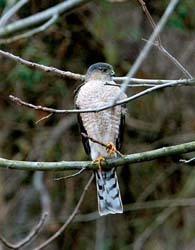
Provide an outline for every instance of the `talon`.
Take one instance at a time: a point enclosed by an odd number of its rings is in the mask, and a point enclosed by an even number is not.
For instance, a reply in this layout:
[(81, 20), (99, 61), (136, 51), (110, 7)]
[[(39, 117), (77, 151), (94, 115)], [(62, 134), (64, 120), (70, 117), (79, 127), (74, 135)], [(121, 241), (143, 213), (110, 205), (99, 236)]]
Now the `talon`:
[(107, 152), (110, 156), (115, 153), (117, 152), (116, 148), (112, 142), (109, 142), (106, 146), (106, 150)]
[(93, 163), (97, 163), (98, 164), (98, 168), (101, 172), (102, 169), (101, 164), (102, 161), (105, 161), (105, 158), (101, 156), (99, 157), (95, 160), (94, 159)]

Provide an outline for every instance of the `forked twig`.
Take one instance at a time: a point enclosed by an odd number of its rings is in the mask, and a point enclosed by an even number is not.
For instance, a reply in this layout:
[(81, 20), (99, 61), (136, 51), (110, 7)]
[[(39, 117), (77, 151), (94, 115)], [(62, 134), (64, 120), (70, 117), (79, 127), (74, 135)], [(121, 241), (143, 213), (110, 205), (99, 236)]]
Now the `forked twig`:
[(156, 39), (159, 35), (160, 33), (163, 29), (170, 15), (171, 15), (175, 8), (179, 0), (171, 0), (164, 13), (157, 25), (155, 29), (151, 35), (149, 39), (149, 43), (146, 44), (136, 59), (134, 63), (130, 69), (126, 76), (127, 77), (126, 80), (124, 80), (121, 86), (121, 90), (119, 94), (116, 97), (114, 101), (115, 104), (123, 92), (126, 92), (127, 88), (131, 78), (136, 74), (141, 65), (148, 54), (152, 46), (152, 44)]
[(24, 33), (17, 35), (14, 36), (9, 38), (4, 38), (0, 39), (0, 44), (7, 44), (18, 40), (21, 39), (27, 38), (36, 34), (40, 32), (42, 32), (48, 28), (57, 20), (58, 16), (56, 13), (55, 15), (50, 18), (50, 19), (40, 26), (35, 28), (31, 30), (25, 31)]
[(58, 231), (44, 242), (42, 244), (32, 250), (40, 250), (46, 247), (47, 246), (61, 234), (67, 227), (72, 221), (78, 212), (79, 209), (81, 204), (82, 203), (86, 193), (90, 185), (91, 184), (94, 177), (93, 173), (85, 186), (80, 198), (77, 204), (72, 213), (66, 221), (59, 229)]
[[(193, 78), (192, 76), (184, 67), (178, 60), (167, 51), (163, 45), (159, 34), (156, 38), (156, 42), (155, 40), (152, 44), (154, 45), (167, 57), (181, 70), (186, 77)], [(156, 28), (156, 24), (149, 11), (147, 7), (145, 2), (142, 0), (138, 0), (138, 1), (142, 7), (143, 10), (151, 25), (154, 31)], [(145, 39), (142, 40), (149, 42)]]
[(44, 212), (41, 217), (40, 221), (39, 222), (32, 230), (29, 234), (29, 235), (19, 242), (15, 244), (13, 244), (9, 242), (1, 235), (0, 236), (0, 241), (7, 247), (11, 249), (19, 249), (30, 243), (34, 238), (34, 237), (38, 235), (38, 234), (42, 228), (45, 222), (48, 215), (48, 213), (46, 212)]

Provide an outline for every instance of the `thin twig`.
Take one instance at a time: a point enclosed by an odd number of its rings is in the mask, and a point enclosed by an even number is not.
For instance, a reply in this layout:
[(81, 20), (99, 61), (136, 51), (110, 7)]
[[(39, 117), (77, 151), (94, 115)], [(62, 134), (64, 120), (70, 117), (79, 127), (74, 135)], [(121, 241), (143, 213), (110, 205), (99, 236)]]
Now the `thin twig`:
[(17, 63), (21, 63), (23, 65), (29, 66), (29, 67), (37, 69), (49, 73), (47, 72), (52, 72), (52, 73), (61, 77), (64, 78), (68, 77), (77, 80), (84, 80), (84, 76), (82, 75), (73, 73), (69, 71), (63, 71), (58, 69), (54, 67), (51, 67), (40, 64), (35, 63), (24, 59), (18, 56), (16, 56), (8, 52), (0, 50), (0, 54), (9, 58), (17, 62)]
[(187, 77), (192, 79), (193, 77), (181, 63), (173, 56), (168, 52), (162, 44), (158, 44), (158, 42), (156, 45), (159, 50), (174, 63), (183, 73), (185, 76), (186, 77)]
[[(33, 62), (27, 60), (8, 52), (0, 50), (0, 53), (1, 55), (13, 60), (26, 66), (40, 70), (47, 73), (52, 73), (60, 77), (65, 78), (70, 78), (72, 79), (84, 81), (85, 77), (84, 75), (73, 73), (69, 71), (63, 71), (56, 68), (47, 66)], [(133, 83), (142, 84), (160, 84), (169, 82), (173, 82), (176, 80), (172, 80), (166, 79), (168, 80), (158, 79), (143, 79), (137, 78), (119, 77), (114, 77), (113, 80), (118, 81), (125, 81), (129, 78), (129, 82)]]
[(120, 93), (117, 95), (114, 102), (116, 102), (123, 92), (126, 92), (128, 84), (129, 84), (130, 80), (136, 73), (141, 65), (148, 54), (152, 46), (152, 44), (156, 39), (159, 35), (160, 33), (163, 29), (170, 15), (171, 15), (175, 8), (179, 0), (171, 0), (163, 15), (157, 25), (155, 29), (149, 39), (149, 43), (146, 44), (140, 53), (135, 62), (131, 68), (126, 76), (127, 76), (127, 78), (122, 84)]
[(70, 11), (77, 8), (86, 3), (92, 1), (90, 0), (66, 0), (51, 7), (47, 9), (35, 14), (19, 20), (13, 23), (7, 25), (3, 27), (0, 27), (0, 37), (11, 34), (18, 31), (26, 29), (30, 27), (35, 26), (49, 19), (54, 15), (57, 14), (59, 15), (65, 12), (66, 11)]
[(56, 181), (63, 180), (61, 179), (65, 180), (63, 179), (69, 179), (79, 175), (85, 171), (87, 169), (85, 168), (84, 168), (80, 170), (74, 174), (66, 176), (55, 178), (53, 179)]
[[(144, 84), (140, 83), (138, 84), (128, 84), (128, 88), (139, 87), (152, 87), (157, 85), (157, 84), (143, 83)], [(106, 82), (105, 85), (112, 86), (119, 86), (120, 88), (121, 84), (113, 83)]]
[(9, 95), (9, 97), (14, 103), (28, 107), (32, 109), (39, 110), (51, 113), (56, 113), (60, 114), (67, 113), (82, 113), (99, 112), (113, 107), (119, 105), (130, 102), (154, 91), (165, 88), (169, 87), (173, 87), (179, 85), (186, 85), (190, 86), (191, 85), (193, 86), (195, 82), (195, 79), (185, 79), (181, 80), (177, 80), (162, 84), (154, 86), (138, 93), (134, 95), (120, 101), (115, 102), (117, 103), (112, 103), (108, 105), (99, 108), (93, 109), (76, 109), (68, 110), (66, 109), (62, 110), (45, 107), (39, 105), (37, 106), (33, 104), (23, 101), (19, 98), (12, 95)]
[[(143, 10), (151, 25), (153, 29), (154, 31), (156, 27), (156, 25), (147, 7), (145, 2), (142, 0), (138, 0), (138, 1), (140, 4)], [(159, 44), (162, 44), (160, 36), (160, 34), (158, 34), (156, 38)]]
[(42, 228), (45, 222), (48, 215), (46, 212), (44, 213), (43, 213), (39, 222), (32, 230), (29, 234), (29, 235), (19, 242), (15, 244), (13, 244), (9, 242), (2, 236), (0, 236), (0, 241), (7, 247), (11, 249), (19, 249), (30, 243), (34, 238), (34, 237), (38, 235), (38, 234)]
[[(194, 78), (191, 75), (183, 66), (178, 60), (167, 51), (163, 45), (159, 34), (156, 39), (158, 40), (155, 42), (153, 42), (153, 45), (157, 46), (158, 49), (175, 64), (183, 73), (187, 78)], [(142, 0), (138, 0), (138, 1), (141, 5), (143, 10), (151, 25), (153, 29), (154, 31), (156, 27), (156, 25), (147, 7), (145, 2)], [(144, 38), (143, 40), (145, 40)]]
[(5, 44), (6, 42), (6, 44), (16, 41), (20, 39), (27, 38), (45, 30), (50, 26), (57, 20), (58, 16), (56, 13), (55, 15), (50, 18), (52, 19), (50, 19), (46, 22), (40, 26), (31, 30), (27, 31), (22, 34), (14, 36), (10, 38), (0, 39), (0, 44)]
[(54, 240), (61, 235), (61, 234), (67, 227), (72, 221), (78, 212), (81, 205), (84, 199), (86, 193), (90, 185), (91, 184), (94, 177), (94, 175), (92, 174), (85, 187), (77, 204), (72, 213), (66, 221), (58, 230), (58, 231), (44, 242), (42, 244), (32, 250), (39, 250), (45, 248), (47, 246)]
[[(158, 209), (167, 208), (172, 207), (170, 208), (187, 207), (194, 207), (195, 205), (195, 198), (178, 198), (174, 199), (168, 199), (156, 200), (141, 202), (136, 202), (124, 205), (124, 212), (132, 212), (136, 211), (145, 210)], [(75, 222), (86, 222), (95, 220), (99, 219), (99, 213), (96, 211), (93, 212), (85, 214), (81, 214), (79, 215), (75, 218)]]
[(155, 230), (157, 228), (161, 225), (172, 215), (175, 210), (175, 207), (169, 207), (166, 209), (155, 218), (152, 224), (145, 229), (144, 233), (143, 233), (138, 237), (134, 243), (133, 250), (142, 250), (142, 248), (146, 241), (152, 234)]
[[(164, 55), (170, 59), (171, 59), (171, 60), (183, 73), (187, 78), (193, 79), (193, 77), (176, 58), (169, 53), (162, 44), (159, 44), (159, 42), (154, 42), (153, 45), (157, 47)], [(149, 42), (147, 39), (141, 39), (144, 41)]]
[(43, 121), (44, 120), (48, 119), (49, 118), (54, 114), (52, 113), (48, 114), (48, 115), (43, 117), (35, 122), (35, 124), (37, 124)]
[(195, 157), (192, 158), (188, 160), (182, 159), (180, 159), (180, 163), (181, 162), (186, 164), (191, 163), (195, 161)]
[[(130, 86), (132, 83), (143, 84), (161, 84), (173, 81), (174, 81), (176, 80), (172, 80), (168, 79), (167, 80), (161, 79), (147, 79), (133, 78), (129, 78), (130, 82)], [(126, 80), (128, 78), (125, 76), (121, 77), (113, 77), (114, 82), (115, 81), (120, 81), (118, 82), (122, 81), (122, 82)]]
[[(93, 142), (98, 144), (106, 148), (107, 150), (108, 146), (108, 145), (97, 140), (91, 137), (84, 133), (81, 133), (82, 136), (86, 138), (87, 138)], [(116, 149), (116, 153), (122, 157), (123, 155), (117, 150)]]
[[(28, 67), (34, 68), (41, 71), (48, 73), (52, 73), (57, 76), (63, 78), (69, 78), (77, 80), (84, 81), (85, 77), (85, 75), (84, 75), (73, 73), (69, 71), (63, 71), (58, 69), (54, 67), (47, 66), (33, 62), (27, 60), (13, 54), (12, 53), (1, 50), (0, 49), (0, 53), (1, 55), (6, 57)], [(129, 78), (129, 81), (132, 83), (143, 84), (161, 84), (169, 82), (174, 82), (175, 80), (166, 79), (168, 80), (160, 79), (147, 79), (133, 78)], [(113, 77), (113, 80), (116, 81), (122, 81), (122, 82), (128, 79), (128, 77), (122, 76), (124, 77)]]
[(36, 171), (33, 176), (33, 178), (32, 182), (35, 189), (39, 194), (40, 198), (40, 202), (42, 211), (48, 214), (48, 216), (51, 216), (51, 201), (49, 193), (46, 186), (44, 182), (44, 172)]
[(5, 25), (14, 14), (24, 5), (29, 1), (27, 0), (20, 0), (3, 15), (0, 20), (0, 27)]

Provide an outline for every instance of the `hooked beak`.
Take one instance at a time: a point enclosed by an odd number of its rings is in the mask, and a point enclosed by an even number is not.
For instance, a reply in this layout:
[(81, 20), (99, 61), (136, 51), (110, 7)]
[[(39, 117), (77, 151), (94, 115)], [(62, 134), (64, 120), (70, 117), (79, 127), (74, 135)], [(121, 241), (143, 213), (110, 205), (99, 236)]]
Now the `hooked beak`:
[(114, 71), (111, 71), (110, 75), (113, 77), (115, 77), (116, 76)]

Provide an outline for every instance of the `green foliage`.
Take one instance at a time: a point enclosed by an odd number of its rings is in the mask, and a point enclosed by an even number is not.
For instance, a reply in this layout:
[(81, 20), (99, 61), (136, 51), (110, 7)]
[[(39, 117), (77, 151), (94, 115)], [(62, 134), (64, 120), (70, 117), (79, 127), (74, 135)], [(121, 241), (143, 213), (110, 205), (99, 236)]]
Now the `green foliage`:
[(35, 70), (22, 65), (17, 65), (14, 72), (10, 76), (10, 77), (15, 79), (16, 81), (23, 82), (24, 86), (27, 90), (32, 90), (34, 88), (34, 84), (38, 84), (42, 78), (43, 74), (43, 73), (39, 71), (35, 71)]
[(175, 27), (184, 31), (184, 30), (189, 29), (194, 29), (195, 25), (195, 21), (194, 12), (195, 5), (194, 1), (182, 1), (178, 6), (176, 9), (176, 10), (170, 18), (169, 23), (171, 26)]

